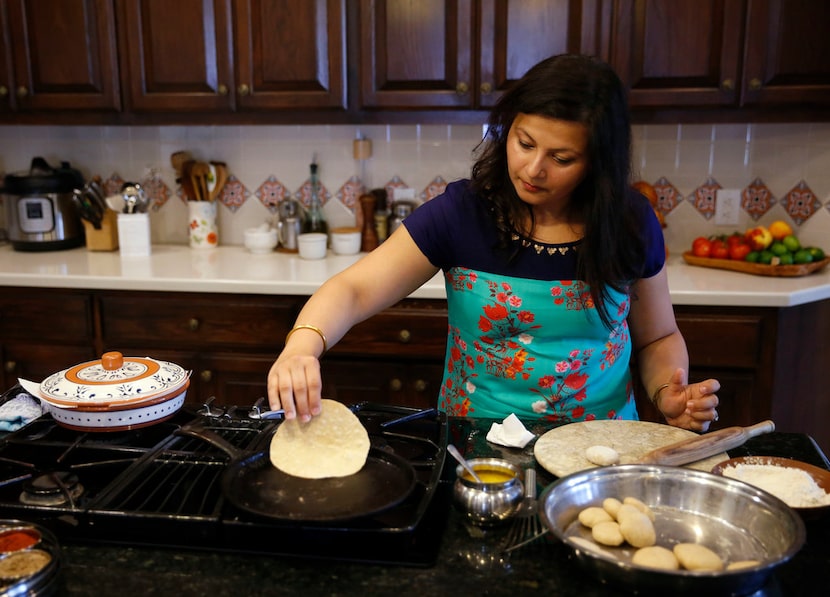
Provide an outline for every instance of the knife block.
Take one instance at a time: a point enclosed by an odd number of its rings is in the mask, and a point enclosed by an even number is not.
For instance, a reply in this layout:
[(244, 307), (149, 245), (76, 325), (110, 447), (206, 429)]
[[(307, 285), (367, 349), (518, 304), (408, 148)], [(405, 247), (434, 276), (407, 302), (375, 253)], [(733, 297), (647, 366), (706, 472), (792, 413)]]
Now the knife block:
[(86, 246), (89, 251), (116, 251), (119, 247), (117, 217), (117, 213), (108, 208), (105, 212), (98, 230), (87, 220), (82, 220), (85, 230)]

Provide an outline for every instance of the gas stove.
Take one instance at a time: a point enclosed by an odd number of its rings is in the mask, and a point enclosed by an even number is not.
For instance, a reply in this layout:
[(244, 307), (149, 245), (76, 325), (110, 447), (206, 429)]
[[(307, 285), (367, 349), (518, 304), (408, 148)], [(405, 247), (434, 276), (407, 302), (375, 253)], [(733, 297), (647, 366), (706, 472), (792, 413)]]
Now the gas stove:
[[(183, 427), (196, 425), (217, 434), (240, 450), (252, 453), (266, 450), (278, 421), (259, 418), (259, 406), (216, 409), (208, 406), (197, 409), (186, 406), (171, 419), (142, 429), (119, 432), (82, 432), (61, 427), (47, 414), (0, 440), (0, 517), (31, 521), (49, 528), (61, 542), (97, 543), (254, 553), (427, 567), (435, 562), (449, 509), (451, 485), (446, 478), (444, 458), (447, 441), (447, 422), (445, 414), (394, 406), (364, 403), (351, 407), (369, 432), (372, 447), (388, 451), (406, 460), (415, 471), (416, 482), (413, 490), (400, 502), (376, 514), (353, 519), (319, 522), (272, 519), (237, 509), (224, 495), (220, 478), (232, 459), (227, 453), (203, 439), (179, 433)], [(408, 419), (386, 427), (382, 423)]]

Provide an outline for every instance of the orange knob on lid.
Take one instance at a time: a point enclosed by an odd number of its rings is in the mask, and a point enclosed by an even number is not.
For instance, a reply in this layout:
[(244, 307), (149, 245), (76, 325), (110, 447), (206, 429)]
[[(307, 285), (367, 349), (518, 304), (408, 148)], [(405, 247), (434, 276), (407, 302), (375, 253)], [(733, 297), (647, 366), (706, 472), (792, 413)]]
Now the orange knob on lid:
[(124, 361), (122, 353), (115, 351), (103, 353), (101, 361), (103, 368), (108, 371), (119, 369), (123, 366)]

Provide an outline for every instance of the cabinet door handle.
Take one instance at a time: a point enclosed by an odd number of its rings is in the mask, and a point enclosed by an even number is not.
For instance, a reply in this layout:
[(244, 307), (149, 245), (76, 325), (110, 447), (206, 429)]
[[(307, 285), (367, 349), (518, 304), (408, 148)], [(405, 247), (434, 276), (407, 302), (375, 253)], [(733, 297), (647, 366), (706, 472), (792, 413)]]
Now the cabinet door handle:
[(217, 89), (218, 94), (224, 96), (228, 94), (228, 88), (225, 84), (220, 84)]
[(23, 98), (27, 96), (29, 92), (27, 87), (23, 86), (21, 86), (17, 88), (17, 95), (19, 98)]
[(194, 332), (198, 330), (200, 326), (200, 321), (199, 319), (194, 317), (195, 318), (190, 318), (188, 321), (187, 326), (190, 331)]
[(393, 378), (389, 383), (389, 389), (392, 391), (397, 392), (401, 390), (403, 386), (403, 384), (401, 380), (397, 378)]
[(246, 96), (250, 93), (250, 89), (248, 85), (243, 83), (239, 85), (237, 91), (240, 96)]
[(200, 378), (202, 382), (210, 382), (212, 379), (212, 371), (210, 370), (204, 370), (200, 372)]
[(17, 367), (17, 363), (13, 360), (9, 360), (4, 363), (4, 369), (6, 373), (13, 373)]
[(9, 95), (8, 94), (8, 88), (4, 85), (0, 85), (0, 97), (6, 98), (5, 97)]
[(459, 95), (463, 95), (467, 93), (469, 89), (469, 87), (467, 83), (462, 81), (457, 84), (456, 89), (456, 93)]
[(756, 78), (752, 78), (749, 82), (749, 89), (754, 91), (758, 91), (762, 88), (762, 84), (760, 79)]
[(492, 86), (489, 82), (485, 82), (481, 84), (480, 89), (480, 93), (483, 95), (489, 95), (492, 91)]
[(410, 331), (406, 329), (401, 329), (398, 334), (398, 338), (400, 342), (405, 344), (410, 342), (411, 340), (411, 335)]
[(422, 379), (417, 379), (414, 383), (414, 387), (415, 391), (420, 393), (424, 392), (427, 388), (427, 384), (428, 385), (426, 381)]
[(734, 88), (734, 83), (733, 79), (729, 78), (723, 80), (721, 85), (722, 89), (727, 90), (733, 90)]

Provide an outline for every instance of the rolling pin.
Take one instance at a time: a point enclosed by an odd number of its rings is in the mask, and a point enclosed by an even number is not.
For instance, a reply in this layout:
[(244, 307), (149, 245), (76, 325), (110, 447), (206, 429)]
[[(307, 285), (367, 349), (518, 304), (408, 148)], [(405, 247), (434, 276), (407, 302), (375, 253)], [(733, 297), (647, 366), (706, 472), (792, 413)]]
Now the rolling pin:
[(677, 466), (697, 461), (737, 447), (741, 445), (751, 438), (774, 431), (775, 427), (773, 421), (767, 420), (748, 427), (733, 426), (674, 443), (654, 450), (646, 454), (635, 463), (640, 464), (655, 464)]

